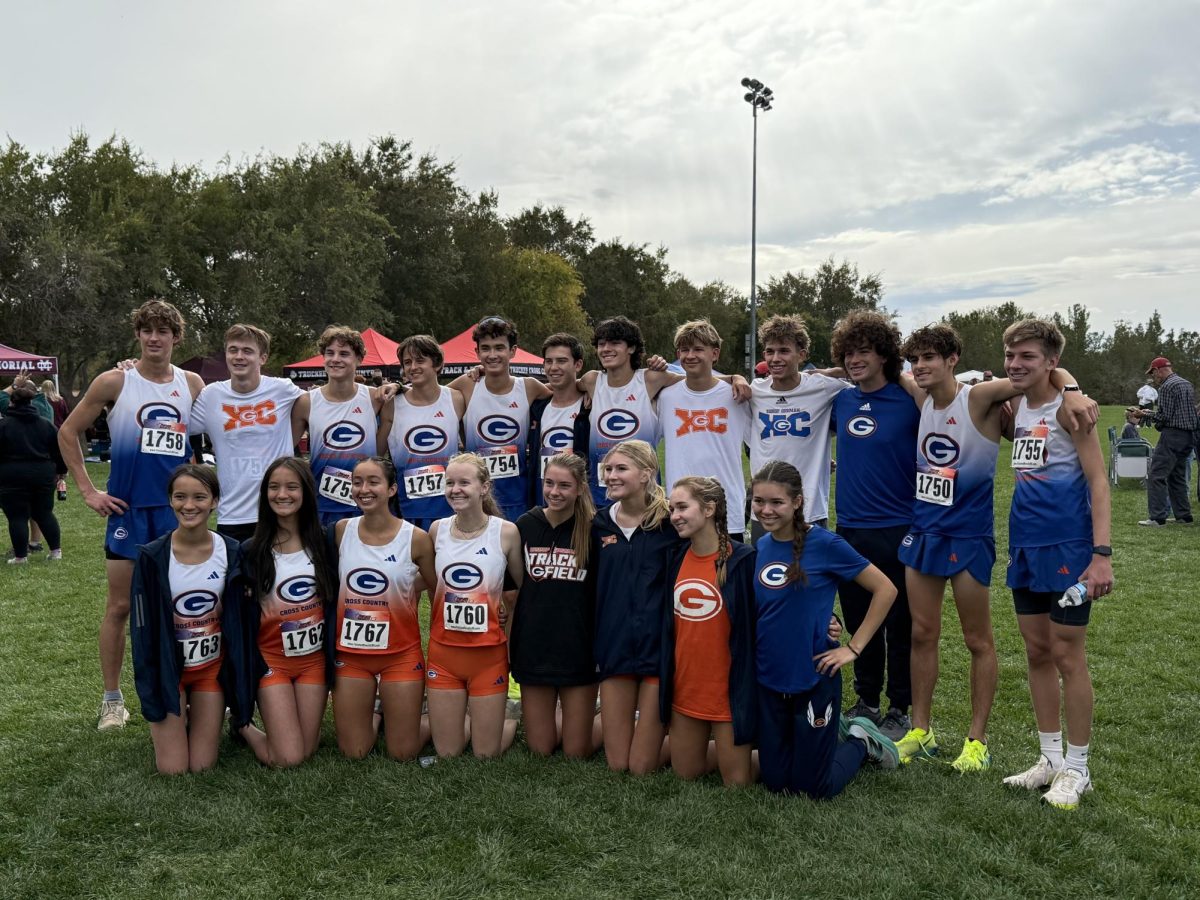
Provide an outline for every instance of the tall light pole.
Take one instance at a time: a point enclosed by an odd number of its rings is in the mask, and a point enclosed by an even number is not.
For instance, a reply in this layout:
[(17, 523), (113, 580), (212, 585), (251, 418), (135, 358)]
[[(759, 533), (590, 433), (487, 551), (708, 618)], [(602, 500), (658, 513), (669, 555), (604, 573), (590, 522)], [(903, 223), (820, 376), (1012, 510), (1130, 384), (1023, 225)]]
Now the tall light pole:
[(757, 114), (759, 110), (767, 111), (772, 109), (773, 91), (759, 80), (746, 77), (741, 80), (741, 86), (748, 90), (743, 99), (752, 106), (753, 132), (752, 169), (752, 232), (750, 306), (749, 362), (750, 376), (753, 380), (757, 357), (756, 270), (756, 207), (757, 185)]

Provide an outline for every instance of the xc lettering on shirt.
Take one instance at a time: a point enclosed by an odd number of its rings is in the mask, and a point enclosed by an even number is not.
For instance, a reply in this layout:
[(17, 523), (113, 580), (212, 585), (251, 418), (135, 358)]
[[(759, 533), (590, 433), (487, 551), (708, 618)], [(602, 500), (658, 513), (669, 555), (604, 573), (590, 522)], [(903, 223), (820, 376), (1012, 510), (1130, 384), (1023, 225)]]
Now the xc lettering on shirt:
[(231, 431), (239, 428), (274, 425), (277, 420), (275, 413), (275, 404), (273, 400), (266, 400), (259, 403), (243, 405), (222, 404), (222, 409), (228, 418), (223, 427), (223, 431)]
[(700, 410), (675, 409), (675, 415), (682, 421), (676, 432), (677, 437), (696, 432), (709, 432), (723, 435), (728, 429), (728, 409), (723, 407), (714, 409)]

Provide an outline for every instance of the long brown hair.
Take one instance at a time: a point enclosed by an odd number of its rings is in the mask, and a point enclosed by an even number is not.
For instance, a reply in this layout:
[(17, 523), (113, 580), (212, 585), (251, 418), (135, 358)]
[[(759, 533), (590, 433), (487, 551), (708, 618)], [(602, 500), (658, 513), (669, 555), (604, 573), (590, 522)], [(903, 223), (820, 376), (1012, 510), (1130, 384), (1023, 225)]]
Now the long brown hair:
[(483, 512), (489, 516), (500, 516), (501, 513), (491, 490), (491, 477), (486, 463), (483, 458), (472, 452), (462, 452), (450, 458), (446, 466), (447, 470), (451, 465), (460, 464), (470, 465), (475, 468), (477, 477), (483, 485), (489, 488), (482, 495), (482, 504)]
[(665, 492), (657, 480), (659, 470), (657, 453), (651, 445), (644, 441), (635, 439), (618, 444), (611, 448), (601, 461), (601, 470), (614, 454), (624, 455), (638, 469), (650, 472), (651, 476), (646, 488), (645, 495), (646, 510), (643, 516), (640, 527), (647, 530), (658, 528), (668, 515), (668, 506)]
[(556, 454), (548, 459), (545, 467), (547, 471), (552, 467), (564, 469), (571, 474), (576, 484), (577, 494), (573, 509), (574, 523), (572, 533), (572, 546), (578, 570), (586, 567), (589, 553), (592, 521), (595, 515), (595, 508), (588, 483), (587, 466), (586, 457), (569, 452)]
[(762, 467), (752, 480), (751, 486), (761, 483), (770, 483), (784, 487), (793, 502), (799, 501), (793, 513), (793, 556), (792, 563), (787, 572), (787, 583), (798, 581), (803, 584), (807, 584), (807, 576), (800, 564), (802, 558), (804, 545), (810, 526), (804, 518), (804, 499), (802, 479), (797, 469), (789, 463), (777, 460), (772, 460)]
[(703, 504), (714, 503), (713, 523), (718, 539), (718, 555), (716, 563), (716, 571), (719, 587), (725, 584), (727, 572), (727, 562), (732, 553), (731, 542), (727, 525), (727, 499), (722, 485), (714, 478), (702, 476), (687, 476), (676, 481), (672, 489), (681, 488), (687, 491), (698, 501)]

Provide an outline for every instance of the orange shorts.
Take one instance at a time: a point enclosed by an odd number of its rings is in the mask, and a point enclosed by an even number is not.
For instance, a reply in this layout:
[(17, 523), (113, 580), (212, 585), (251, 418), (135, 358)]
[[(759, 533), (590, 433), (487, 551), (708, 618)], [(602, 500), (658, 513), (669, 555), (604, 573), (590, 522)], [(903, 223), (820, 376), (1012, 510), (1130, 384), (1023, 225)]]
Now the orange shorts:
[(336, 654), (335, 669), (336, 676), (363, 679), (373, 679), (378, 675), (381, 682), (401, 682), (420, 681), (424, 679), (425, 666), (421, 648), (419, 644), (407, 650), (391, 653), (366, 653), (338, 650)]
[(263, 652), (263, 656), (269, 670), (259, 679), (259, 688), (278, 685), (303, 684), (326, 685), (325, 659), (325, 651), (320, 650), (300, 657), (291, 657)]
[(180, 692), (223, 693), (223, 689), (219, 683), (218, 678), (222, 659), (218, 659), (201, 666), (183, 669), (180, 681)]
[(430, 690), (466, 690), (469, 696), (483, 696), (508, 692), (508, 651), (507, 644), (476, 647), (460, 647), (447, 645), (431, 640), (429, 646), (429, 664), (426, 676), (426, 684)]

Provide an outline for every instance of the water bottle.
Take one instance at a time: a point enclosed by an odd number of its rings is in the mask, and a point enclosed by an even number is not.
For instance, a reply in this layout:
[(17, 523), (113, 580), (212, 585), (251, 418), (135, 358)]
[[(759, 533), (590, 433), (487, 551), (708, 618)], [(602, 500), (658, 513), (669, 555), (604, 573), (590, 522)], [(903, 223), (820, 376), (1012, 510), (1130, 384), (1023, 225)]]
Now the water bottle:
[(1087, 592), (1087, 585), (1082, 582), (1078, 582), (1066, 590), (1059, 601), (1059, 606), (1063, 608), (1073, 607), (1077, 607), (1088, 601)]
[(66, 484), (64, 480), (60, 480), (57, 484), (57, 500), (61, 502), (66, 500), (67, 496)]

